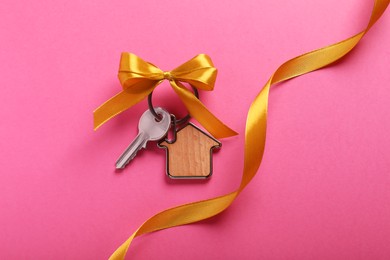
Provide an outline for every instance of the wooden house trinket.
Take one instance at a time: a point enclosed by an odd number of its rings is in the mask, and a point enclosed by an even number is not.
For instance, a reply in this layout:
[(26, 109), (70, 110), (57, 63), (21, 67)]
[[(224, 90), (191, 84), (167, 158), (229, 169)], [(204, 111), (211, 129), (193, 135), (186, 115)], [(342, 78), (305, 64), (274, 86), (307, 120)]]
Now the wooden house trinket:
[(209, 178), (212, 174), (212, 154), (214, 149), (220, 148), (222, 144), (217, 140), (194, 125), (190, 123), (188, 124), (176, 132), (176, 138), (172, 141), (166, 140), (158, 143), (158, 147), (166, 149), (166, 169), (167, 175), (171, 178), (179, 178), (183, 179), (194, 178)]

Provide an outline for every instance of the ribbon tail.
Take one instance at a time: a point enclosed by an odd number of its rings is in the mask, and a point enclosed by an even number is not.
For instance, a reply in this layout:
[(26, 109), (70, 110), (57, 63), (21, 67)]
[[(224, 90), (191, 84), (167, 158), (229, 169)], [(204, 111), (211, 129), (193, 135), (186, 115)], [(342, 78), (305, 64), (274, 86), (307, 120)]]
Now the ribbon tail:
[(227, 126), (209, 111), (192, 93), (183, 86), (180, 82), (170, 81), (170, 83), (174, 90), (178, 95), (181, 99), (188, 110), (191, 116), (192, 116), (209, 132), (216, 138), (223, 138), (233, 136), (239, 134)]
[[(144, 234), (181, 225), (197, 222), (217, 215), (227, 209), (240, 193), (236, 191), (225, 195), (206, 200), (186, 204), (171, 208), (154, 215), (146, 221), (112, 254), (109, 260), (122, 260), (124, 259), (133, 239)], [(183, 212), (186, 212), (186, 217), (181, 216)]]
[(140, 89), (136, 92), (129, 89), (124, 90), (108, 100), (95, 110), (93, 114), (94, 116), (94, 130), (98, 129), (102, 125), (107, 121), (120, 113), (136, 104), (142, 100), (148, 95), (152, 92), (156, 85), (149, 87), (144, 89)]
[(139, 229), (137, 231), (133, 233), (131, 237), (130, 237), (114, 252), (109, 258), (109, 260), (124, 260), (131, 243), (137, 233)]

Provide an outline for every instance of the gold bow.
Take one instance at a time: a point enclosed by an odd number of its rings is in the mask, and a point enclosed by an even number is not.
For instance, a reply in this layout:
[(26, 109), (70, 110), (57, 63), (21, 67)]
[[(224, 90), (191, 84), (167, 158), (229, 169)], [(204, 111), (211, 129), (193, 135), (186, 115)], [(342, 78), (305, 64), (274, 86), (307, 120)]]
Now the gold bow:
[(204, 54), (200, 54), (178, 67), (171, 71), (165, 72), (152, 64), (131, 53), (122, 53), (120, 62), (120, 66), (118, 76), (123, 88), (122, 92), (119, 93), (104, 103), (94, 111), (94, 128), (95, 130), (111, 118), (129, 108), (145, 98), (164, 80), (169, 80), (171, 86), (183, 102), (191, 115), (205, 128), (213, 135), (217, 138), (222, 138), (237, 135), (237, 133), (224, 124), (216, 117), (196, 98), (194, 94), (185, 87), (181, 82), (185, 82), (197, 89), (205, 90), (209, 91), (213, 90), (217, 74), (217, 70), (208, 56)]

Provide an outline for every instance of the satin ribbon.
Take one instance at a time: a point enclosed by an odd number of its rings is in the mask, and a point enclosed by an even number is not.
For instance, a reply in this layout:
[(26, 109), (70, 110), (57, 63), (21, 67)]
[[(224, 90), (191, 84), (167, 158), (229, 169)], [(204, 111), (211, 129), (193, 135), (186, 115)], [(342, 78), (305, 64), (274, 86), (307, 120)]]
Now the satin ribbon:
[(94, 111), (94, 126), (95, 130), (111, 118), (129, 108), (142, 100), (146, 97), (164, 80), (168, 80), (173, 89), (182, 101), (192, 116), (216, 138), (222, 138), (237, 135), (237, 133), (225, 125), (206, 108), (181, 82), (185, 82), (197, 89), (209, 91), (213, 90), (217, 74), (217, 70), (208, 56), (204, 54), (200, 54), (173, 70), (165, 72), (152, 64), (131, 53), (122, 53), (120, 62), (120, 66), (118, 76), (124, 91), (119, 93), (104, 103)]
[(186, 204), (165, 210), (155, 215), (143, 223), (112, 255), (109, 259), (123, 259), (133, 239), (143, 234), (159, 230), (200, 221), (214, 216), (220, 213), (230, 206), (235, 199), (254, 177), (261, 163), (264, 151), (266, 136), (267, 110), (269, 91), (272, 84), (279, 83), (324, 67), (342, 58), (353, 49), (360, 40), (380, 17), (388, 6), (390, 0), (376, 0), (369, 23), (365, 29), (359, 33), (345, 40), (329, 46), (301, 55), (290, 60), (281, 65), (274, 73), (254, 100), (250, 107), (247, 117), (245, 137), (245, 145), (244, 166), (242, 178), (240, 185), (237, 190), (225, 195), (214, 198)]

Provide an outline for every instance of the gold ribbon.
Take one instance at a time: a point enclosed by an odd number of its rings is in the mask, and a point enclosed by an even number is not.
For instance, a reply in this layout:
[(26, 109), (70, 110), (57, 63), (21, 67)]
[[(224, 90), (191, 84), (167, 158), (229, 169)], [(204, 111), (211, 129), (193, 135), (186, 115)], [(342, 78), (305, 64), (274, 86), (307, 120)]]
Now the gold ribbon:
[(247, 117), (245, 137), (245, 147), (244, 166), (241, 184), (237, 190), (225, 195), (210, 199), (187, 204), (168, 209), (155, 215), (143, 223), (113, 254), (109, 259), (123, 259), (133, 239), (138, 236), (147, 233), (176, 226), (192, 223), (212, 217), (220, 213), (230, 206), (233, 201), (252, 179), (255, 175), (260, 165), (264, 151), (266, 136), (267, 110), (269, 90), (272, 84), (278, 83), (324, 67), (340, 59), (352, 50), (364, 35), (381, 16), (389, 4), (389, 0), (376, 0), (369, 23), (363, 31), (345, 40), (329, 46), (301, 55), (286, 62), (280, 66), (270, 78), (251, 105)]
[(183, 102), (191, 115), (216, 138), (222, 138), (237, 135), (237, 133), (225, 125), (206, 108), (181, 82), (185, 82), (197, 89), (209, 91), (213, 90), (217, 74), (217, 70), (208, 56), (204, 54), (200, 54), (173, 70), (165, 72), (152, 64), (131, 53), (122, 53), (120, 62), (120, 66), (118, 76), (124, 91), (119, 93), (104, 103), (94, 111), (94, 128), (95, 130), (111, 118), (129, 108), (142, 100), (146, 97), (164, 80), (169, 80), (171, 86)]

